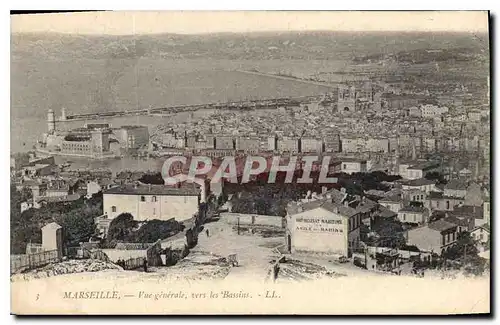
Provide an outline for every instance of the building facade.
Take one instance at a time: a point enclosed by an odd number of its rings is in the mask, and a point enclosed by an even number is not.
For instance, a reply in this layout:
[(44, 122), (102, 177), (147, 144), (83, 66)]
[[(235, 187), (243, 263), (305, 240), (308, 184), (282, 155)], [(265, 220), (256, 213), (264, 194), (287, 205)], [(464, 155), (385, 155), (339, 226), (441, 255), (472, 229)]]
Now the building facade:
[(361, 214), (357, 213), (355, 209), (335, 204), (330, 202), (326, 202), (310, 209), (308, 208), (307, 204), (290, 212), (286, 219), (286, 241), (288, 249), (293, 253), (298, 252), (319, 253), (346, 256), (350, 256), (353, 248), (359, 244), (360, 238), (360, 233), (359, 228), (362, 222)]
[(361, 172), (367, 172), (367, 164), (366, 160), (348, 159), (341, 159), (341, 172), (343, 172), (349, 174)]
[(117, 134), (121, 147), (128, 149), (135, 149), (143, 147), (149, 145), (149, 129), (145, 126), (123, 126), (118, 130)]
[(407, 244), (417, 246), (421, 251), (438, 254), (442, 254), (447, 248), (452, 246), (456, 241), (458, 236), (457, 229), (457, 225), (443, 220), (439, 220), (427, 225), (409, 230), (407, 234)]
[(184, 184), (180, 187), (171, 187), (160, 185), (143, 185), (133, 184), (116, 187), (103, 191), (103, 197), (104, 213), (109, 219), (113, 219), (123, 213), (129, 213), (133, 215), (135, 220), (141, 221), (157, 219), (162, 220), (168, 220), (174, 217), (176, 221), (183, 221), (192, 218), (198, 211), (201, 198), (201, 190), (194, 184)]

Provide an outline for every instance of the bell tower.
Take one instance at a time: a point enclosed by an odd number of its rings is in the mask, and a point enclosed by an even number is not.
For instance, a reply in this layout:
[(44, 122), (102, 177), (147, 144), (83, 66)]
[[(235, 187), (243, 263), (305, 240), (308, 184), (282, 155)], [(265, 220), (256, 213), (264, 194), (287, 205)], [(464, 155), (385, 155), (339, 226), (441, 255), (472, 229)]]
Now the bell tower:
[(356, 110), (356, 91), (354, 86), (340, 85), (338, 87), (338, 93), (337, 110), (340, 112), (352, 112)]
[(55, 131), (55, 118), (54, 111), (51, 109), (48, 110), (47, 118), (48, 134), (53, 134)]

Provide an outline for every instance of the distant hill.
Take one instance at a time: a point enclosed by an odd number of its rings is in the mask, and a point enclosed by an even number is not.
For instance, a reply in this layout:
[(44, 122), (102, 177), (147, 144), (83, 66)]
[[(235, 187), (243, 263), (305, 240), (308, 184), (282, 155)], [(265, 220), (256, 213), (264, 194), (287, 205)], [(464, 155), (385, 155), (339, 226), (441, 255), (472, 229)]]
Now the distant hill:
[(17, 59), (32, 56), (49, 59), (88, 58), (100, 59), (153, 57), (174, 58), (201, 58), (250, 60), (254, 59), (310, 59), (323, 60), (352, 58), (383, 53), (406, 51), (430, 48), (475, 48), (487, 45), (488, 36), (465, 33), (425, 33), (365, 32), (333, 32), (318, 32), (254, 33), (238, 34), (226, 33), (202, 35), (159, 34), (118, 36), (106, 35), (77, 35), (50, 33), (12, 33), (11, 44), (12, 58)]

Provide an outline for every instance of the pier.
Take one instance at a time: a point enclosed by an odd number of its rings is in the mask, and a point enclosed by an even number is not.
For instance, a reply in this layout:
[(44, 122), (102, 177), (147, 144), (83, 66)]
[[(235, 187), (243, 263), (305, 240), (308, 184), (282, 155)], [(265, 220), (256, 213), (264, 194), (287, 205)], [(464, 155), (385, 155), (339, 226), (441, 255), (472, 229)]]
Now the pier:
[(261, 99), (255, 100), (235, 101), (223, 103), (218, 103), (176, 106), (130, 110), (92, 113), (66, 115), (65, 119), (59, 121), (97, 120), (105, 118), (116, 117), (130, 116), (149, 115), (168, 114), (201, 110), (206, 109), (239, 110), (267, 109), (290, 106), (297, 106), (305, 102), (319, 99), (322, 96), (318, 95), (319, 96), (306, 96), (290, 98)]

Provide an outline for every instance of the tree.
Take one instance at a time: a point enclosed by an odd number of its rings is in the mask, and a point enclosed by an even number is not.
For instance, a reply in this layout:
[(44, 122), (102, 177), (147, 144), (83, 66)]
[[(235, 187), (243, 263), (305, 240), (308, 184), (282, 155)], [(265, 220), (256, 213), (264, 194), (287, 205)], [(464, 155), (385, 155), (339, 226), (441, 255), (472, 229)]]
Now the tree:
[(65, 242), (67, 246), (78, 246), (80, 242), (87, 242), (95, 233), (96, 228), (94, 220), (89, 214), (83, 214), (78, 211), (73, 211), (59, 220), (65, 234)]
[(173, 219), (169, 220), (162, 220), (154, 219), (143, 224), (137, 231), (133, 232), (125, 238), (132, 242), (149, 243), (153, 243), (160, 239), (164, 239), (174, 235), (179, 232), (182, 228), (181, 224)]
[(380, 237), (379, 246), (396, 247), (403, 247), (406, 241), (403, 234), (404, 230), (402, 223), (398, 221), (389, 219), (383, 219), (372, 224), (372, 230), (377, 233)]
[(226, 202), (228, 198), (227, 194), (223, 191), (219, 197), (218, 198), (218, 205), (220, 206), (224, 204)]
[(165, 184), (163, 179), (161, 173), (155, 173), (153, 174), (145, 174), (138, 180), (141, 182), (146, 184), (163, 185)]
[(79, 242), (86, 242), (95, 233), (95, 228), (94, 219), (102, 214), (102, 208), (103, 202), (102, 193), (95, 194), (91, 199), (86, 201), (82, 198), (69, 204), (51, 203), (38, 209), (29, 209), (20, 214), (20, 203), (25, 201), (31, 194), (28, 190), (17, 191), (15, 187), (11, 187), (11, 252), (14, 254), (20, 254), (25, 253), (27, 243), (41, 243), (41, 233), (40, 228), (46, 224), (52, 222), (56, 222), (63, 227), (65, 245), (78, 245)]
[(444, 253), (443, 256), (447, 259), (455, 260), (470, 257), (474, 257), (478, 256), (478, 250), (476, 246), (476, 243), (472, 237), (469, 232), (464, 231), (458, 234), (457, 240), (455, 244), (447, 249)]
[(137, 221), (134, 220), (133, 216), (129, 213), (122, 213), (112, 220), (109, 227), (107, 237), (108, 242), (115, 241), (124, 241), (130, 237), (137, 226)]

